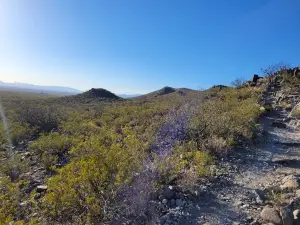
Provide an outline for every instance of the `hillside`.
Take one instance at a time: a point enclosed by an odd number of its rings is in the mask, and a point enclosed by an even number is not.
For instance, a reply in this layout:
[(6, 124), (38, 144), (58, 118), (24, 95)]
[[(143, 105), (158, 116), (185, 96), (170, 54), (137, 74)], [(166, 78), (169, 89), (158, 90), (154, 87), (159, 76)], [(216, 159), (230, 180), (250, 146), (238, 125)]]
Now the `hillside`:
[(80, 94), (69, 96), (62, 97), (56, 100), (58, 101), (70, 103), (83, 103), (110, 102), (120, 100), (122, 100), (122, 98), (107, 90), (102, 88), (93, 88), (89, 90)]
[(77, 97), (90, 98), (95, 98), (112, 99), (119, 99), (120, 97), (105, 89), (99, 88), (98, 89), (92, 88), (91, 90), (84, 92), (81, 94), (77, 95)]
[(293, 221), (293, 212), (300, 207), (299, 136), (299, 87), (300, 79), (285, 70), (280, 70), (265, 78), (261, 78), (256, 82), (247, 82), (236, 88), (217, 85), (207, 91), (196, 91), (183, 88), (177, 89), (168, 87), (130, 100), (121, 100), (114, 94), (104, 89), (92, 89), (79, 95), (59, 98), (43, 98), (32, 95), (26, 96), (8, 93), (0, 94), (5, 112), (1, 111), (1, 117), (7, 115), (6, 122), (0, 125), (1, 160), (0, 169), (0, 220), (2, 224), (8, 224), (14, 221), (20, 224), (170, 224), (259, 224), (271, 223), (282, 225), (286, 219)]
[(189, 96), (195, 94), (199, 94), (200, 92), (198, 91), (186, 88), (177, 88), (167, 87), (163, 87), (163, 88), (156, 91), (152, 92), (132, 98), (132, 99), (139, 100), (147, 100), (157, 98), (159, 98), (163, 96), (172, 97), (176, 98), (176, 96), (183, 96), (187, 95)]

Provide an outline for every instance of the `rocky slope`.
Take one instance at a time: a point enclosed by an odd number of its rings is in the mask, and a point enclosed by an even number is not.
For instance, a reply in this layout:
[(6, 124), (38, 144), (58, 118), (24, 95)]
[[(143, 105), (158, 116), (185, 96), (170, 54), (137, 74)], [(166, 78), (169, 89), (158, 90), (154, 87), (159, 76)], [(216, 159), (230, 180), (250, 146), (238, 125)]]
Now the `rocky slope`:
[[(297, 107), (299, 93), (282, 96), (284, 91), (280, 82), (274, 78), (269, 80), (269, 84), (263, 96), (263, 101), (266, 106), (272, 106), (272, 110), (264, 115), (260, 121), (262, 132), (259, 138), (259, 143), (241, 149), (237, 149), (223, 157), (218, 163), (219, 167), (215, 172), (213, 180), (204, 182), (196, 190), (191, 193), (183, 193), (173, 186), (167, 186), (153, 202), (161, 206), (164, 211), (164, 214), (157, 223), (162, 224), (253, 224), (266, 224), (285, 225), (300, 224), (300, 150), (300, 134), (297, 129), (298, 121), (296, 118), (289, 116), (289, 112), (293, 107)], [(289, 98), (289, 107), (282, 107), (282, 101)]]

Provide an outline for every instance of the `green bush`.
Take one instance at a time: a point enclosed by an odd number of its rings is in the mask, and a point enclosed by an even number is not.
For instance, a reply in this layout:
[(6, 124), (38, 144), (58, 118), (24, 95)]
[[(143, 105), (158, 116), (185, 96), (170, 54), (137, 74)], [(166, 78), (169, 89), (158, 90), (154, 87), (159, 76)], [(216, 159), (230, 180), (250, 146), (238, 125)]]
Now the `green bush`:
[(22, 105), (22, 108), (17, 112), (20, 116), (22, 123), (28, 124), (29, 126), (34, 128), (39, 132), (49, 132), (54, 129), (57, 129), (59, 125), (62, 116), (60, 112), (54, 107), (53, 106), (33, 105)]
[(51, 133), (42, 135), (39, 139), (34, 142), (30, 144), (29, 149), (35, 152), (41, 156), (44, 152), (49, 153), (54, 155), (67, 153), (66, 152), (70, 149), (72, 143), (72, 139), (66, 136), (61, 135), (57, 132), (53, 132)]
[[(104, 212), (110, 212), (110, 208), (114, 206), (116, 199), (116, 191), (121, 184), (130, 182), (134, 173), (140, 170), (145, 157), (145, 151), (146, 145), (142, 142), (128, 129), (124, 129), (124, 136), (121, 142), (117, 136), (113, 136), (111, 145), (108, 148), (100, 144), (102, 140), (98, 136), (93, 136), (84, 142), (80, 143), (79, 147), (73, 152), (75, 158), (71, 163), (58, 171), (58, 175), (51, 178), (48, 180), (49, 191), (45, 198), (44, 206), (46, 210), (45, 215), (60, 221), (70, 221), (74, 218), (80, 219), (81, 223), (88, 223), (92, 220), (100, 222), (106, 219), (109, 215)], [(82, 150), (85, 154), (81, 155)]]
[(19, 201), (18, 196), (19, 198), (19, 193), (18, 184), (16, 183), (11, 183), (9, 179), (4, 177), (0, 177), (0, 224), (3, 225), (9, 224), (9, 222), (13, 221), (14, 217), (17, 213), (17, 212)]
[(256, 126), (255, 126), (257, 119), (261, 113), (258, 102), (260, 94), (260, 91), (252, 88), (243, 88), (239, 89), (230, 89), (222, 90), (216, 95), (218, 96), (202, 103), (195, 117), (191, 120), (189, 130), (189, 139), (196, 141), (198, 149), (217, 150), (221, 150), (230, 147), (242, 139), (252, 139)]

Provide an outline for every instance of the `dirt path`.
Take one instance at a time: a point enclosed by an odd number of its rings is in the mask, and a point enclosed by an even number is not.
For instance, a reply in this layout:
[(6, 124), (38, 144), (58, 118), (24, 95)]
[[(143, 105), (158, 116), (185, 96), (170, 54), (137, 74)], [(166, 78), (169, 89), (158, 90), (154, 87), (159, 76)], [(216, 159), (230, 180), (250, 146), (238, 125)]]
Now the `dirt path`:
[[(220, 166), (226, 169), (228, 174), (219, 176), (216, 182), (204, 186), (201, 190), (201, 196), (197, 202), (186, 211), (190, 217), (179, 222), (179, 224), (259, 224), (259, 216), (263, 208), (266, 204), (261, 193), (268, 188), (280, 185), (283, 178), (288, 175), (300, 175), (300, 133), (296, 131), (286, 122), (281, 122), (288, 117), (288, 113), (280, 109), (270, 113), (262, 118), (260, 122), (263, 128), (265, 135), (265, 141), (258, 144), (247, 149), (242, 149), (238, 150), (228, 158), (220, 162)], [(274, 93), (270, 92), (265, 97), (267, 102), (275, 105)], [(274, 125), (281, 127), (286, 125), (286, 128), (282, 128), (274, 127)], [(288, 201), (292, 201), (294, 197), (290, 196)], [(281, 87), (276, 87), (277, 91)]]

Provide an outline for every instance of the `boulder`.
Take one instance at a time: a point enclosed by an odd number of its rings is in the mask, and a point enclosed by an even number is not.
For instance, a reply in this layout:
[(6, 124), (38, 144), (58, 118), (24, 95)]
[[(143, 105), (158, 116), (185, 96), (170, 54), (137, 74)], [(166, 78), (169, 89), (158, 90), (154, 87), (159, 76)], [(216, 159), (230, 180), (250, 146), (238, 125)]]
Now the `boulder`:
[(280, 215), (282, 219), (283, 225), (293, 225), (294, 219), (292, 206), (290, 205), (288, 205), (288, 206), (280, 208)]
[(279, 213), (275, 208), (271, 208), (270, 206), (265, 206), (260, 214), (260, 217), (264, 223), (273, 223), (275, 225), (283, 225), (283, 223)]

